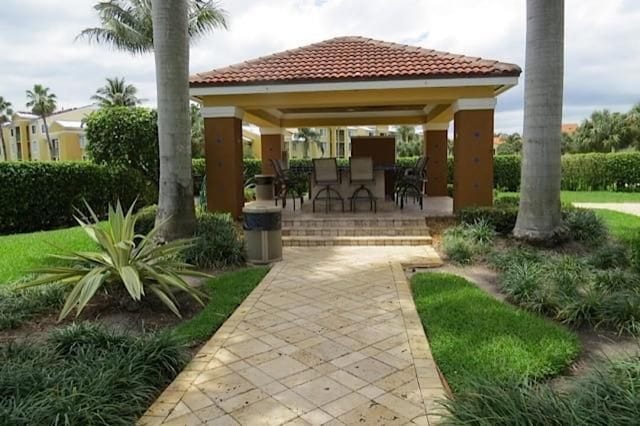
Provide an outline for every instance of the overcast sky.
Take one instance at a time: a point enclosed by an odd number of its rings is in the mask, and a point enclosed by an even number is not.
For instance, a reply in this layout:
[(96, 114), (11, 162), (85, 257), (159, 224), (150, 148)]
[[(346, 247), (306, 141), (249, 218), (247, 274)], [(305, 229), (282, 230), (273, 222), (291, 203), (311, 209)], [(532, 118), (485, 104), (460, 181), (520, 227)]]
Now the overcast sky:
[[(230, 14), (230, 31), (213, 33), (197, 42), (191, 49), (190, 72), (199, 72), (338, 36), (356, 35), (516, 63), (524, 68), (525, 0), (223, 0), (221, 4)], [(59, 107), (84, 106), (106, 77), (122, 76), (139, 88), (141, 97), (148, 99), (149, 104), (155, 103), (153, 54), (134, 56), (73, 39), (83, 28), (97, 25), (97, 17), (92, 6), (97, 0), (2, 0), (0, 18), (0, 95), (11, 101), (16, 109), (25, 109), (25, 90), (37, 83), (49, 86), (59, 99)], [(578, 122), (588, 116), (592, 110), (605, 108), (624, 112), (640, 100), (640, 0), (566, 0), (565, 122)], [(522, 77), (519, 86), (499, 97), (496, 119), (496, 131), (522, 132), (523, 82)]]

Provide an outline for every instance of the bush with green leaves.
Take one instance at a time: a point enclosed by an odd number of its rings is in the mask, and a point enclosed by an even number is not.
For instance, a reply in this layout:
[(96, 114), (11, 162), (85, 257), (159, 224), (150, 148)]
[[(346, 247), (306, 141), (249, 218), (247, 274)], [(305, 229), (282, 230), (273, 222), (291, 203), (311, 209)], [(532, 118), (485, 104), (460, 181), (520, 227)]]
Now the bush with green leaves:
[(188, 275), (203, 276), (194, 270), (192, 265), (182, 262), (180, 257), (184, 251), (192, 246), (195, 242), (185, 239), (162, 243), (155, 237), (163, 225), (162, 223), (146, 235), (135, 234), (136, 216), (133, 212), (133, 205), (125, 214), (119, 202), (115, 209), (110, 207), (106, 224), (102, 225), (92, 209), (87, 205), (90, 217), (77, 220), (87, 234), (99, 247), (99, 252), (73, 252), (62, 255), (50, 255), (65, 263), (59, 266), (44, 267), (33, 270), (39, 276), (22, 287), (31, 287), (59, 283), (71, 287), (60, 315), (60, 319), (64, 318), (75, 308), (78, 316), (99, 290), (105, 291), (120, 300), (129, 298), (138, 304), (150, 293), (161, 301), (176, 315), (180, 317), (175, 292), (180, 291), (187, 293), (203, 305), (204, 294), (191, 286), (182, 277)]
[(189, 358), (189, 353), (178, 338), (169, 333), (147, 335), (139, 337), (108, 331), (96, 325), (88, 324), (77, 324), (53, 331), (45, 342), (16, 344), (0, 346), (0, 423), (10, 425), (130, 425), (135, 423), (166, 385), (178, 374)]
[(599, 243), (606, 239), (608, 232), (606, 225), (601, 217), (597, 215), (594, 211), (585, 209), (570, 209), (564, 213), (564, 223), (567, 227), (570, 237), (575, 241), (591, 243)]
[(480, 221), (485, 221), (492, 225), (496, 232), (503, 235), (510, 234), (515, 226), (518, 212), (518, 206), (497, 206), (495, 207), (473, 207), (460, 209), (457, 214), (462, 223), (471, 224)]
[(140, 207), (154, 202), (157, 192), (138, 171), (120, 167), (102, 166), (86, 162), (32, 162), (0, 162), (0, 234), (8, 234), (52, 229), (60, 227), (70, 226), (76, 223), (73, 216), (77, 207), (82, 207), (84, 201), (90, 204), (99, 217), (104, 217), (108, 210), (108, 206), (119, 200), (130, 205), (136, 198)]
[(155, 110), (141, 107), (113, 107), (109, 108), (102, 108), (88, 115), (85, 119), (86, 138), (88, 143), (87, 151), (91, 159), (98, 164), (113, 166), (124, 167), (140, 171), (151, 182), (157, 186), (159, 179), (159, 148), (157, 124), (157, 114)]
[(202, 213), (197, 216), (196, 235), (193, 245), (186, 250), (184, 254), (185, 260), (190, 263), (202, 268), (218, 268), (243, 264), (245, 260), (244, 242), (240, 237), (238, 231), (232, 218), (229, 214), (215, 213)]
[(485, 220), (479, 220), (471, 224), (463, 224), (447, 229), (444, 234), (443, 239), (443, 249), (450, 260), (462, 264), (467, 264), (472, 262), (475, 256), (481, 252), (488, 245), (492, 242), (495, 236), (495, 232), (491, 224)]
[(567, 385), (559, 389), (550, 384), (541, 384), (529, 381), (513, 380), (502, 380), (490, 377), (476, 378), (469, 390), (458, 394), (453, 398), (442, 402), (448, 413), (442, 420), (442, 424), (490, 426), (509, 425), (626, 425), (637, 424), (640, 417), (640, 358), (636, 356), (617, 360), (606, 360), (599, 363), (590, 371), (584, 375), (569, 379)]

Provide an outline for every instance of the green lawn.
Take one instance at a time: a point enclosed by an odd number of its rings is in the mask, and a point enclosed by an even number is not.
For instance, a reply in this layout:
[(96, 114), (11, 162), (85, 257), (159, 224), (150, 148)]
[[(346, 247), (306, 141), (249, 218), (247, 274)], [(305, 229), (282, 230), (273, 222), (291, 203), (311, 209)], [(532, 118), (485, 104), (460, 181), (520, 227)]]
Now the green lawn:
[(614, 211), (602, 209), (594, 209), (595, 213), (604, 220), (611, 234), (612, 235), (622, 241), (628, 241), (640, 233), (640, 217), (632, 215)]
[[(596, 191), (584, 192), (586, 191), (561, 191), (561, 200), (565, 203), (581, 202), (600, 203), (607, 203), (640, 202), (640, 192), (618, 192)], [(504, 195), (516, 196), (520, 193), (514, 192), (502, 192), (497, 196)]]
[(551, 321), (498, 301), (465, 279), (453, 275), (437, 273), (416, 274), (412, 280), (412, 289), (417, 308), (430, 342), (435, 360), (455, 392), (470, 390), (476, 378), (517, 379), (527, 378), (536, 379), (556, 375), (572, 363), (580, 351), (578, 339), (573, 333)]
[(236, 308), (251, 292), (257, 286), (267, 273), (269, 269), (265, 267), (252, 267), (224, 274), (207, 282), (204, 287), (205, 292), (211, 296), (205, 308), (191, 319), (176, 326), (173, 331), (184, 341), (188, 343), (200, 342), (212, 335), (233, 312)]
[(47, 259), (47, 255), (53, 253), (61, 253), (60, 249), (73, 250), (91, 250), (96, 246), (79, 226), (58, 230), (0, 236), (0, 285), (5, 284), (23, 276), (30, 269), (51, 262), (51, 259)]

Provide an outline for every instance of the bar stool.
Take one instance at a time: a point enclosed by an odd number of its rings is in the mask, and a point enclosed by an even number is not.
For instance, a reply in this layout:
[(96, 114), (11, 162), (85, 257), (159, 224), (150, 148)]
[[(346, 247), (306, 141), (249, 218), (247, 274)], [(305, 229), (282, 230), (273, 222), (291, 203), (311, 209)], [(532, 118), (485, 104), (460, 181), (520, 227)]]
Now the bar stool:
[(375, 213), (377, 212), (377, 201), (371, 189), (364, 185), (368, 184), (373, 185), (375, 184), (375, 180), (373, 164), (373, 159), (370, 157), (350, 157), (350, 184), (360, 184), (359, 188), (354, 191), (350, 199), (351, 203), (351, 211), (356, 213), (356, 201), (363, 200), (369, 201), (371, 210)]
[[(338, 172), (337, 161), (335, 158), (321, 158), (319, 159), (313, 159), (313, 175), (316, 185), (320, 185), (324, 187), (318, 191), (314, 197), (312, 203), (312, 211), (315, 212), (315, 205), (317, 200), (324, 201), (325, 203), (325, 212), (328, 213), (332, 200), (339, 200), (342, 205), (342, 212), (344, 212), (344, 200), (339, 191), (332, 187), (332, 186), (340, 184), (340, 177)], [(335, 198), (331, 198), (331, 194), (335, 194)], [(322, 193), (326, 196), (321, 197)]]

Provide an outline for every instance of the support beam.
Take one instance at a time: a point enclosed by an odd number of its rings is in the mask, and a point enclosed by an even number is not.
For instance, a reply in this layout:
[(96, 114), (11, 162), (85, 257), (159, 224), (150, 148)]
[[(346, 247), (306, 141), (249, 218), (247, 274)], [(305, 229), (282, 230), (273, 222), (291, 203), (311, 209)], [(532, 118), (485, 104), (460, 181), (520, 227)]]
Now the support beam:
[(229, 212), (235, 219), (240, 217), (244, 203), (244, 185), (243, 168), (242, 121), (236, 115), (229, 117), (208, 117), (204, 114), (204, 122), (205, 153), (206, 165), (207, 209), (211, 212)]
[(282, 155), (284, 140), (284, 129), (280, 128), (260, 128), (261, 140), (261, 154), (262, 174), (276, 175), (274, 170), (270, 160), (282, 160)]
[(428, 124), (424, 126), (424, 152), (428, 159), (426, 168), (427, 174), (426, 194), (429, 196), (447, 196), (448, 167), (447, 163), (448, 137), (448, 131), (449, 123), (438, 123), (436, 124)]
[(459, 100), (454, 106), (454, 199), (453, 206), (455, 211), (465, 207), (480, 206), (491, 206), (493, 202), (493, 143), (495, 98), (485, 99)]

